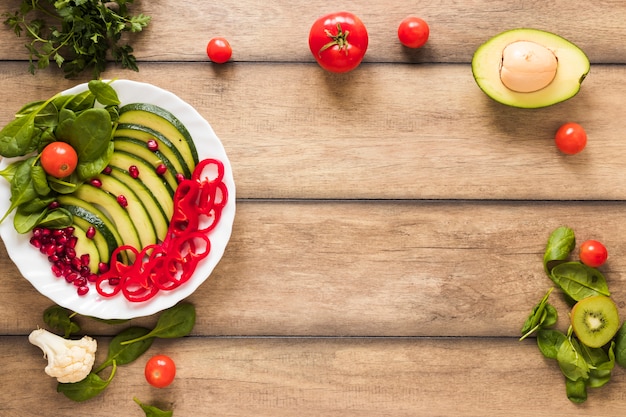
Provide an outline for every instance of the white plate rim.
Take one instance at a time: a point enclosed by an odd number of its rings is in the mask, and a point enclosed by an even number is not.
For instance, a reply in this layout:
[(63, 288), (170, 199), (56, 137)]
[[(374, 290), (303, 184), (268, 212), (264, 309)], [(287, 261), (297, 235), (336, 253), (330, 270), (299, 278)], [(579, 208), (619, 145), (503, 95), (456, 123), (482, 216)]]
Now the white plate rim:
[[(42, 294), (55, 303), (79, 314), (104, 319), (130, 319), (154, 314), (173, 306), (180, 301), (188, 297), (203, 283), (207, 280), (221, 259), (231, 236), (235, 213), (236, 193), (232, 169), (224, 147), (208, 122), (189, 104), (174, 94), (157, 86), (143, 82), (118, 79), (110, 82), (116, 91), (121, 102), (121, 106), (133, 103), (144, 103), (157, 105), (169, 111), (183, 123), (193, 138), (200, 159), (213, 158), (219, 159), (224, 165), (224, 181), (228, 191), (228, 200), (223, 210), (219, 223), (210, 235), (211, 249), (210, 255), (199, 263), (193, 276), (189, 281), (172, 291), (161, 291), (153, 298), (144, 302), (130, 302), (121, 294), (108, 298), (101, 297), (92, 285), (87, 295), (79, 296), (74, 286), (65, 282), (64, 278), (55, 278), (50, 269), (51, 265), (45, 256), (30, 244), (31, 234), (18, 234), (13, 225), (13, 212), (0, 225), (0, 234), (9, 256), (23, 276)], [(10, 184), (0, 177), (0, 211), (2, 215), (8, 210), (10, 203)], [(62, 92), (61, 94), (76, 94), (88, 89), (87, 83), (83, 83)], [(13, 160), (4, 158), (0, 162), (0, 169), (4, 168)]]

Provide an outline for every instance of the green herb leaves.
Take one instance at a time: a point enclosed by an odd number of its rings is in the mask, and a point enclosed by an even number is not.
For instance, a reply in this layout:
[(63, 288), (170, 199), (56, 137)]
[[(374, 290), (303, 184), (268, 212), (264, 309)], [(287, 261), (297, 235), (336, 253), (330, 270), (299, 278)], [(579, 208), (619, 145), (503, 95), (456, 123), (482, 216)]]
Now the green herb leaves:
[[(604, 347), (590, 347), (577, 338), (571, 323), (566, 333), (553, 328), (557, 324), (558, 314), (556, 308), (547, 301), (555, 288), (551, 288), (533, 308), (521, 329), (522, 336), (519, 340), (523, 340), (532, 334), (536, 334), (537, 346), (544, 357), (555, 360), (565, 379), (565, 388), (568, 399), (575, 403), (584, 403), (587, 399), (587, 389), (600, 387), (609, 382), (615, 363), (626, 366), (626, 325), (622, 326), (615, 337)], [(560, 289), (566, 301), (572, 306), (581, 301), (599, 295), (608, 297), (610, 293), (605, 277), (601, 272), (576, 261), (570, 261), (569, 258), (576, 245), (574, 231), (566, 227), (559, 227), (550, 234), (543, 258), (544, 270), (555, 285)]]
[[(92, 69), (94, 80), (105, 69), (109, 50), (114, 60), (121, 63), (122, 67), (137, 71), (138, 69), (132, 46), (119, 43), (124, 32), (141, 32), (149, 23), (151, 18), (142, 14), (134, 15), (129, 14), (128, 6), (134, 0), (94, 1), (47, 0), (23, 0), (18, 11), (4, 13), (5, 24), (12, 28), (16, 35), (20, 36), (24, 33), (32, 40), (26, 44), (29, 54), (29, 71), (34, 74), (36, 70), (47, 68), (53, 60), (58, 67), (63, 69), (67, 77), (73, 77), (88, 69)], [(43, 14), (54, 20), (49, 26), (44, 20), (37, 18)]]
[[(0, 156), (19, 159), (0, 173), (11, 185), (11, 206), (0, 221), (17, 208), (14, 223), (17, 233), (26, 233), (38, 225), (47, 225), (59, 228), (71, 225), (72, 216), (67, 212), (58, 208), (50, 211), (49, 204), (57, 194), (72, 193), (78, 185), (101, 171), (109, 163), (113, 150), (112, 138), (120, 102), (116, 92), (110, 84), (99, 80), (92, 80), (85, 91), (77, 94), (57, 95), (47, 100), (30, 103), (20, 109), (13, 120), (0, 131)], [(72, 146), (78, 155), (77, 170), (67, 177), (60, 179), (47, 175), (40, 163), (41, 151), (49, 144), (56, 141), (63, 141)], [(97, 104), (105, 107), (93, 107)]]

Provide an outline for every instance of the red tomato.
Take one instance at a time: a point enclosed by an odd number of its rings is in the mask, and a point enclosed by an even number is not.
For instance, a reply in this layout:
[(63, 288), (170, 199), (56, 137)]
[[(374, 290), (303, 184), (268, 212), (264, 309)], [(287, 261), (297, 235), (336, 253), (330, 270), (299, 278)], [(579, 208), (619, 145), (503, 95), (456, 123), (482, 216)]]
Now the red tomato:
[(361, 20), (353, 14), (348, 12), (336, 12), (321, 17), (314, 22), (311, 28), (309, 36), (309, 47), (314, 57), (321, 67), (331, 72), (342, 73), (350, 71), (357, 67), (361, 62), (366, 52), (368, 45), (368, 34), (366, 28)]
[(63, 178), (72, 174), (77, 166), (78, 160), (77, 154), (73, 147), (65, 142), (59, 141), (55, 141), (46, 146), (41, 153), (40, 158), (41, 165), (47, 174), (57, 178)]
[(562, 152), (569, 155), (573, 155), (579, 153), (585, 148), (587, 141), (587, 135), (583, 127), (576, 123), (569, 122), (562, 125), (557, 131), (555, 137), (556, 147)]
[(214, 62), (220, 64), (227, 62), (231, 58), (232, 54), (232, 49), (229, 43), (225, 38), (221, 37), (213, 37), (207, 45), (207, 54), (209, 58)]
[(423, 19), (416, 17), (408, 17), (402, 20), (398, 28), (398, 37), (401, 43), (407, 47), (412, 48), (420, 48), (426, 43), (429, 37), (429, 26)]
[(604, 264), (608, 257), (608, 252), (606, 248), (603, 244), (598, 241), (594, 240), (587, 240), (581, 244), (580, 249), (580, 253), (579, 255), (581, 262), (590, 267), (596, 268)]
[(162, 388), (166, 387), (172, 383), (175, 377), (176, 371), (176, 367), (174, 361), (169, 357), (165, 355), (155, 355), (148, 360), (145, 367), (145, 378), (149, 384), (157, 388)]

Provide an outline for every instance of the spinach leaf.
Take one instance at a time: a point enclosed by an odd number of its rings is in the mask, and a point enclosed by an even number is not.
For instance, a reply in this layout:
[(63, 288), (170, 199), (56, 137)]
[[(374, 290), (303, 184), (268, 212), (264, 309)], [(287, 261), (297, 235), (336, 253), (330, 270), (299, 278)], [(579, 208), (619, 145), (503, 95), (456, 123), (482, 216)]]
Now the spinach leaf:
[(615, 347), (615, 353), (616, 361), (621, 367), (626, 367), (626, 322), (624, 322), (618, 331), (614, 339), (616, 344)]
[(154, 328), (149, 333), (137, 338), (120, 343), (125, 344), (135, 343), (142, 340), (150, 338), (176, 338), (185, 336), (189, 334), (193, 328), (195, 324), (196, 315), (195, 308), (192, 303), (182, 302), (164, 311), (160, 316)]
[(43, 314), (43, 319), (46, 324), (53, 329), (63, 332), (66, 339), (71, 335), (80, 331), (80, 327), (72, 318), (75, 314), (67, 309), (57, 305), (53, 305), (46, 309)]
[(550, 278), (563, 290), (565, 294), (574, 300), (579, 301), (590, 296), (597, 295), (601, 295), (610, 296), (610, 294), (606, 280), (602, 273), (596, 269), (587, 266), (579, 262), (568, 262), (557, 265), (553, 268), (550, 274)]
[(31, 177), (33, 184), (35, 190), (39, 196), (46, 196), (51, 192), (50, 188), (48, 184), (47, 175), (45, 171), (41, 165), (33, 165), (31, 168)]
[(543, 326), (549, 327), (555, 324), (558, 318), (558, 314), (555, 308), (547, 303), (549, 297), (554, 288), (552, 286), (537, 305), (535, 305), (525, 322), (521, 330), (522, 336), (519, 341), (521, 341)]
[(98, 102), (105, 106), (116, 106), (121, 103), (115, 90), (110, 84), (100, 80), (91, 80), (88, 84), (88, 88), (95, 97)]
[(109, 163), (113, 155), (114, 149), (114, 145), (113, 141), (110, 141), (106, 150), (96, 158), (94, 160), (85, 162), (79, 161), (75, 171), (80, 181), (84, 181), (92, 178), (104, 170)]
[(608, 354), (603, 348), (590, 348), (581, 343), (581, 348), (586, 361), (590, 366), (589, 378), (586, 382), (587, 387), (597, 388), (602, 386), (609, 382), (615, 363), (615, 356), (614, 352), (615, 346), (615, 342), (612, 342), (608, 350)]
[(581, 351), (580, 345), (576, 339), (570, 337), (565, 339), (561, 344), (558, 350), (556, 359), (563, 374), (566, 378), (572, 381), (577, 381), (581, 379), (586, 380), (588, 379), (590, 369)]
[(29, 201), (37, 197), (37, 193), (32, 182), (31, 173), (32, 164), (36, 157), (31, 157), (17, 167), (11, 182), (11, 197), (10, 199), (11, 203), (9, 208), (0, 221), (1, 222), (15, 209), (21, 204)]
[[(107, 110), (100, 108), (92, 108), (82, 112), (75, 118), (71, 124), (64, 124), (64, 130), (58, 134), (63, 134), (63, 139), (69, 143), (77, 152), (78, 158), (81, 162), (88, 162), (93, 161), (101, 156), (107, 150), (112, 137), (113, 130), (110, 116)], [(61, 128), (61, 122), (58, 127)]]
[(36, 126), (42, 128), (50, 127), (54, 128), (58, 122), (58, 116), (59, 112), (57, 106), (52, 102), (47, 102), (38, 110), (35, 116), (34, 121)]
[(566, 378), (565, 385), (566, 383), (566, 393), (569, 400), (575, 403), (581, 404), (585, 402), (587, 398), (587, 389), (586, 383), (584, 379), (579, 379), (575, 381)]
[(13, 119), (0, 131), (0, 155), (7, 158), (23, 156), (37, 148), (33, 143), (33, 137), (35, 133), (34, 113), (27, 116)]
[(567, 259), (574, 248), (576, 243), (573, 230), (565, 226), (561, 226), (553, 231), (549, 237), (544, 254), (543, 261), (545, 271), (549, 274), (551, 269), (557, 264)]
[(144, 412), (146, 417), (173, 417), (173, 411), (162, 410), (154, 406), (143, 404), (136, 396), (132, 399), (141, 407)]
[(557, 355), (560, 348), (562, 344), (567, 338), (565, 334), (557, 330), (549, 329), (540, 329), (537, 333), (537, 341), (538, 347), (541, 352), (546, 358), (553, 359), (557, 359)]
[(135, 339), (149, 333), (150, 329), (135, 326), (127, 328), (116, 335), (111, 341), (109, 345), (107, 359), (93, 372), (98, 373), (115, 362), (119, 365), (124, 365), (132, 362), (142, 355), (152, 344), (154, 338), (145, 339), (134, 343), (123, 345), (122, 342)]
[(39, 196), (29, 201), (24, 203), (19, 206), (19, 210), (24, 214), (28, 214), (39, 213), (45, 210), (56, 198), (52, 196), (47, 196), (43, 197)]
[(84, 379), (75, 383), (59, 383), (57, 386), (57, 392), (63, 393), (68, 398), (77, 402), (81, 402), (92, 398), (98, 395), (106, 389), (112, 380), (116, 372), (117, 366), (115, 361), (112, 362), (113, 367), (109, 378), (105, 380), (100, 377), (96, 373), (92, 372)]
[(23, 160), (20, 160), (13, 162), (0, 172), (0, 176), (1, 176), (6, 179), (9, 183), (12, 182), (12, 181), (19, 166), (26, 162)]
[(61, 228), (70, 227), (73, 223), (73, 217), (71, 213), (67, 210), (62, 208), (57, 208), (51, 211), (46, 211), (43, 217), (39, 221), (37, 225), (38, 226), (56, 229)]
[(21, 210), (21, 207), (18, 207), (15, 214), (13, 222), (14, 227), (17, 233), (25, 234), (33, 230), (40, 222), (46, 215), (45, 211), (26, 213)]
[(66, 109), (71, 110), (76, 113), (93, 108), (95, 101), (95, 97), (90, 90), (86, 90), (82, 92), (74, 95), (70, 95), (68, 99), (64, 102), (63, 108)]

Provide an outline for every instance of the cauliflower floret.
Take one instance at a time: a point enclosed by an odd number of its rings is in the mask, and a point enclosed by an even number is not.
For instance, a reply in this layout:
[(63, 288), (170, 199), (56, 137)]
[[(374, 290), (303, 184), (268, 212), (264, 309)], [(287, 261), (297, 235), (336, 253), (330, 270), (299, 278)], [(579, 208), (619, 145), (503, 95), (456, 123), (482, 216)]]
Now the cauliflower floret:
[(38, 347), (44, 352), (44, 358), (48, 358), (48, 364), (45, 369), (46, 374), (55, 378), (62, 383), (71, 383), (83, 380), (90, 372), (94, 364), (97, 347), (96, 340), (86, 335), (82, 339), (76, 340), (65, 339), (44, 329), (36, 329), (29, 336), (29, 342)]

